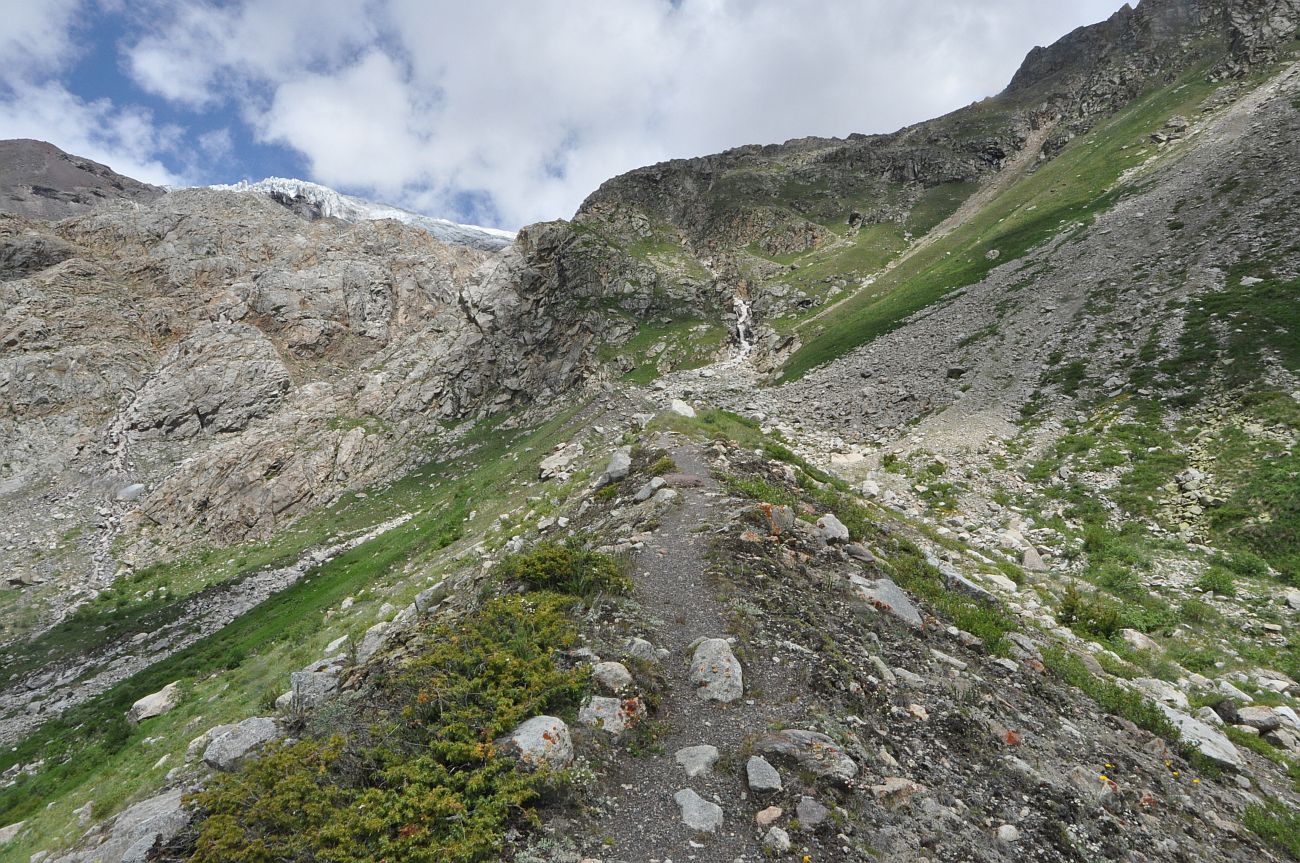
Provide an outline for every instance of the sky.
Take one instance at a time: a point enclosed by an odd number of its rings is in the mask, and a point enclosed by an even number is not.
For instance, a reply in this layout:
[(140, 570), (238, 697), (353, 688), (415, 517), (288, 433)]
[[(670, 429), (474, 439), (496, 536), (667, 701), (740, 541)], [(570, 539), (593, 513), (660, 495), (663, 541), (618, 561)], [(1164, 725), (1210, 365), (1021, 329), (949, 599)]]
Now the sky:
[(947, 112), (1002, 90), (1029, 49), (1114, 13), (1122, 0), (452, 0), (0, 0), (0, 138), (38, 138), (142, 180), (169, 185), (200, 185), (287, 175), (432, 215), (505, 229), (571, 215), (586, 196), (608, 177), (657, 161), (806, 136), (885, 132)]

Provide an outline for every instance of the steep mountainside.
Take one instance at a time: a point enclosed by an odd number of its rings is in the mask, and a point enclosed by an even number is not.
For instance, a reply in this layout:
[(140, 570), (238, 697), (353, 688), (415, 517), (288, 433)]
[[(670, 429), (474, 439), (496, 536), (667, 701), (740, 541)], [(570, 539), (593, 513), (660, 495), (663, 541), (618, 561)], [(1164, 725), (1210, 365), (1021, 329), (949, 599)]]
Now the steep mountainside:
[(57, 224), (0, 216), (0, 520), (9, 585), (0, 598), (0, 859), (30, 861), (635, 861), (654, 860), (1195, 861), (1300, 859), (1300, 304), (1300, 0), (1147, 0), (1031, 53), (1003, 94), (891, 135), (799, 140), (646, 167), (604, 183), (571, 220), (528, 226), (500, 252), (449, 245), (397, 221), (342, 222), (315, 206), (226, 191), (186, 189), (140, 205), (110, 203)]
[(116, 200), (149, 201), (163, 194), (163, 190), (116, 173), (106, 166), (87, 159), (71, 155), (46, 142), (24, 139), (0, 141), (0, 212), (38, 219), (60, 219), (86, 212), (103, 202)]

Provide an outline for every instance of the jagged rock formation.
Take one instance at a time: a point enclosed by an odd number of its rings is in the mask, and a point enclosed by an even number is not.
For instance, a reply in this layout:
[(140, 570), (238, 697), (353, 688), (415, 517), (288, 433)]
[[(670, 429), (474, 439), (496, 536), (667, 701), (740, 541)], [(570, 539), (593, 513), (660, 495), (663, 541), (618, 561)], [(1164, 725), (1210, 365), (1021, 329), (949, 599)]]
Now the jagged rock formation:
[(116, 200), (149, 201), (163, 195), (163, 190), (116, 173), (106, 166), (81, 157), (71, 155), (46, 142), (26, 139), (0, 140), (0, 212), (38, 219), (56, 220), (86, 212), (103, 202)]

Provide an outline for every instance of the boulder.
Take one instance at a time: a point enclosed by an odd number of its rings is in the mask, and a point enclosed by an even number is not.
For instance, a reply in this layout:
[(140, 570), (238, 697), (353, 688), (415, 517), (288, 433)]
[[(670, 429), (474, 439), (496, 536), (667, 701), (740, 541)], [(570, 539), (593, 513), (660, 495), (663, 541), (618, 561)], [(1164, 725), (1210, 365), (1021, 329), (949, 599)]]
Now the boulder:
[(681, 416), (688, 418), (694, 418), (696, 414), (695, 410), (687, 403), (679, 399), (673, 399), (670, 405), (670, 411)]
[(720, 806), (704, 799), (691, 789), (681, 789), (674, 795), (674, 799), (680, 808), (681, 818), (685, 825), (696, 832), (712, 833), (721, 828), (723, 821), (723, 813)]
[(631, 447), (624, 446), (616, 449), (612, 454), (608, 462), (599, 484), (603, 485), (620, 481), (628, 476), (631, 466)]
[(765, 848), (777, 853), (783, 853), (787, 852), (791, 849), (792, 845), (791, 839), (787, 831), (781, 828), (773, 826), (768, 830), (763, 839), (763, 844)]
[(1137, 630), (1126, 628), (1119, 631), (1122, 638), (1129, 646), (1135, 650), (1144, 651), (1157, 651), (1161, 649), (1158, 643), (1145, 634)]
[(1243, 770), (1246, 764), (1240, 753), (1228, 738), (1217, 729), (1181, 711), (1160, 703), (1156, 704), (1177, 729), (1183, 742), (1195, 748), (1219, 766), (1233, 770)]
[(800, 798), (796, 805), (796, 816), (802, 829), (813, 829), (825, 821), (829, 815), (829, 810), (814, 798), (805, 795)]
[(1272, 709), (1265, 706), (1246, 706), (1238, 709), (1237, 714), (1238, 723), (1255, 728), (1261, 732), (1273, 731), (1281, 726), (1282, 718)]
[(203, 754), (203, 760), (208, 766), (221, 771), (231, 771), (237, 768), (245, 758), (266, 744), (281, 737), (281, 732), (275, 720), (268, 717), (254, 717), (245, 720), (231, 727), (218, 736), (214, 736)]
[(337, 690), (338, 684), (337, 671), (300, 671), (291, 673), (290, 678), (292, 701), (297, 707), (310, 707), (318, 705), (332, 697)]
[(172, 682), (159, 691), (143, 697), (135, 702), (127, 712), (127, 718), (131, 723), (136, 724), (146, 719), (167, 713), (176, 706), (180, 698), (179, 682)]
[(851, 781), (858, 774), (858, 766), (833, 739), (822, 733), (798, 729), (786, 729), (776, 733), (764, 735), (755, 744), (755, 749), (762, 753), (782, 756), (790, 759), (800, 767), (808, 770), (818, 776), (845, 782)]
[(8, 825), (0, 829), (0, 846), (6, 845), (15, 838), (25, 825), (25, 821), (20, 821)]
[(508, 736), (497, 741), (498, 748), (516, 757), (526, 766), (562, 769), (573, 763), (574, 749), (568, 727), (564, 721), (556, 717), (541, 715), (529, 719), (521, 724)]
[(356, 660), (358, 664), (363, 664), (370, 660), (382, 647), (392, 627), (390, 622), (382, 621), (369, 628), (364, 634), (357, 649)]
[(1187, 697), (1182, 691), (1165, 681), (1153, 678), (1138, 678), (1131, 681), (1132, 685), (1146, 695), (1157, 701), (1182, 710), (1188, 709), (1189, 705)]
[(828, 513), (817, 519), (816, 526), (822, 538), (829, 543), (849, 542), (850, 536), (848, 529), (834, 514)]
[(696, 695), (702, 699), (728, 703), (740, 698), (743, 693), (743, 671), (726, 640), (719, 638), (704, 639), (696, 648), (691, 663), (689, 675), (691, 683), (696, 687)]

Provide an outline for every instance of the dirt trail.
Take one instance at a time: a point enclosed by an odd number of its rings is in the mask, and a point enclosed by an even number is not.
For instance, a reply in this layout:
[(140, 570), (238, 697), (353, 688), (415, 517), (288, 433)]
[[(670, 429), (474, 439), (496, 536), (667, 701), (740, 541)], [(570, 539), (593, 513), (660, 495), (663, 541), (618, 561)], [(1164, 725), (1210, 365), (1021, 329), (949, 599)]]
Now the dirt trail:
[[(726, 863), (739, 859), (762, 859), (760, 835), (753, 814), (768, 805), (749, 796), (744, 779), (744, 761), (737, 754), (747, 737), (761, 733), (790, 709), (778, 668), (745, 667), (745, 696), (729, 705), (699, 699), (688, 677), (691, 644), (701, 637), (727, 637), (726, 605), (707, 571), (706, 553), (713, 530), (728, 522), (734, 509), (710, 473), (710, 468), (698, 445), (664, 443), (681, 471), (701, 478), (701, 486), (678, 488), (682, 501), (667, 512), (660, 528), (636, 558), (636, 595), (650, 627), (643, 636), (671, 654), (661, 662), (667, 683), (658, 717), (667, 726), (657, 741), (656, 751), (637, 758), (620, 759), (608, 778), (617, 791), (618, 811), (595, 827), (614, 842), (602, 859), (631, 862), (668, 859)], [(714, 836), (697, 836), (683, 824), (673, 794), (687, 787), (724, 808), (724, 825)], [(715, 745), (722, 756), (712, 773), (689, 779), (673, 757), (678, 749), (703, 744)]]

